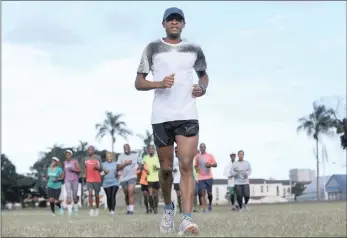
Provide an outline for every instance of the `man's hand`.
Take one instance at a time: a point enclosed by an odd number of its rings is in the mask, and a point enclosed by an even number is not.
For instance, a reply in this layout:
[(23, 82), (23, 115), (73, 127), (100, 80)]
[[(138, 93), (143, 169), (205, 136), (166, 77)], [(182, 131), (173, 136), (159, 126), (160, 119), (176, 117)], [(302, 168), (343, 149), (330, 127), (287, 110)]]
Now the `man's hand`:
[(211, 168), (211, 164), (210, 163), (206, 163), (205, 166), (207, 168)]
[(165, 77), (160, 83), (161, 88), (170, 88), (172, 87), (174, 83), (174, 79), (175, 73), (174, 73), (170, 75)]
[(192, 95), (195, 97), (200, 97), (204, 95), (206, 91), (207, 90), (203, 88), (203, 87), (196, 84), (194, 84), (193, 87)]
[(129, 160), (125, 161), (125, 164), (128, 165), (132, 164), (132, 160)]

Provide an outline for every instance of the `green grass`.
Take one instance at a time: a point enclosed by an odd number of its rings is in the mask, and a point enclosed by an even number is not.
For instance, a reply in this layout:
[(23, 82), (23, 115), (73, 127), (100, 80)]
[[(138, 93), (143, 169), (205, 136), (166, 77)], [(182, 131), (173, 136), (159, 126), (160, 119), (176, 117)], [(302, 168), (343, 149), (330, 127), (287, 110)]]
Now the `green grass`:
[[(200, 226), (201, 232), (200, 236), (219, 237), (251, 237), (249, 236), (266, 237), (272, 236), (279, 237), (315, 237), (319, 236), (323, 237), (346, 237), (346, 206), (345, 202), (333, 202), (331, 203), (314, 203), (267, 205), (250, 205), (250, 211), (245, 213), (231, 212), (230, 207), (224, 206), (215, 206), (213, 212), (204, 214), (200, 213), (195, 213), (193, 217), (196, 223)], [(158, 231), (159, 222), (161, 217), (160, 214), (156, 215), (146, 215), (140, 210), (133, 216), (124, 215), (124, 208), (119, 209), (116, 216), (111, 217), (103, 210), (100, 211), (99, 217), (89, 217), (87, 210), (80, 211), (79, 216), (68, 218), (66, 214), (62, 217), (60, 216), (52, 217), (48, 208), (35, 210), (11, 211), (2, 213), (2, 237), (31, 237), (35, 236), (44, 237), (70, 237), (74, 236), (87, 237), (112, 237), (127, 236), (158, 237), (162, 236)], [(178, 228), (179, 221), (181, 217), (178, 213), (176, 216), (176, 228)], [(171, 235), (176, 237), (176, 233)]]

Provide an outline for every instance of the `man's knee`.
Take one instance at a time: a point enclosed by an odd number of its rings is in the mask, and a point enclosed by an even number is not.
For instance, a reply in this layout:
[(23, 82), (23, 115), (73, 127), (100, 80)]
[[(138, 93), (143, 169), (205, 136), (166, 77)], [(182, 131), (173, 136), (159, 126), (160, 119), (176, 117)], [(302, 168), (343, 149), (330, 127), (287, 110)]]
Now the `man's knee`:
[(170, 167), (164, 167), (162, 168), (161, 166), (160, 171), (160, 176), (165, 180), (168, 178), (173, 177), (172, 172), (172, 168)]

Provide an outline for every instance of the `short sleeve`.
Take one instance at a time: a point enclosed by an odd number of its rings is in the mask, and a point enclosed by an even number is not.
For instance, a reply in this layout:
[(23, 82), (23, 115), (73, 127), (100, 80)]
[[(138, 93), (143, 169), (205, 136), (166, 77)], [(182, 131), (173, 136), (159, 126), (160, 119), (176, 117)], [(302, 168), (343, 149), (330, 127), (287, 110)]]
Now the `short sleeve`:
[(151, 71), (152, 65), (152, 51), (150, 45), (147, 45), (142, 54), (141, 60), (139, 65), (138, 68), (137, 73), (143, 73), (147, 74)]
[(205, 71), (207, 68), (207, 63), (205, 57), (205, 56), (201, 47), (199, 46), (198, 45), (197, 52), (197, 56), (194, 66), (194, 70), (197, 72)]

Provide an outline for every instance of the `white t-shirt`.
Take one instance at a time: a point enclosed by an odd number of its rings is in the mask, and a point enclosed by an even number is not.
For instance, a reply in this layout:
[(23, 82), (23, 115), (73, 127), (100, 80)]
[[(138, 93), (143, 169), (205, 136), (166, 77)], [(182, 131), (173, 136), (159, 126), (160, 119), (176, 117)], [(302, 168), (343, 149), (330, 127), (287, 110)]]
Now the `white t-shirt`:
[(141, 61), (137, 71), (139, 73), (144, 73), (148, 74), (151, 71), (153, 75), (153, 81), (162, 81), (165, 77), (175, 73), (175, 79), (174, 84), (171, 88), (161, 89), (156, 89), (152, 109), (152, 118), (151, 123), (154, 124), (178, 120), (197, 120), (198, 116), (195, 98), (192, 96), (193, 84), (194, 84), (193, 77), (194, 71), (199, 72), (207, 69), (207, 65), (204, 54), (200, 46), (183, 40), (178, 44), (170, 44), (163, 41), (163, 39), (159, 39), (147, 45), (142, 55)]
[(175, 184), (180, 183), (180, 176), (181, 178), (179, 167), (179, 159), (176, 157), (174, 157), (173, 168), (173, 170), (177, 169), (177, 172), (173, 172), (173, 183)]

